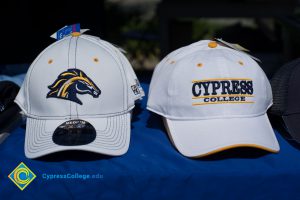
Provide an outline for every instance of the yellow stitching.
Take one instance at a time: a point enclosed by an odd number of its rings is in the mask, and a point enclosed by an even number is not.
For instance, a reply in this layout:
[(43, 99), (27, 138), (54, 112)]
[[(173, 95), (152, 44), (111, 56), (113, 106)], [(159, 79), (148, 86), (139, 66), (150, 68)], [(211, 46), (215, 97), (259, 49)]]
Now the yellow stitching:
[(217, 97), (254, 97), (254, 95), (246, 95), (240, 94), (242, 95), (236, 95), (232, 94), (230, 95), (216, 95), (204, 96), (192, 97), (192, 99), (206, 98)]
[(58, 81), (57, 81), (55, 85), (52, 87), (50, 88), (55, 88), (61, 81), (66, 80), (68, 79), (62, 79)]
[(50, 93), (48, 94), (51, 95), (56, 92), (58, 91), (58, 89), (54, 91), (53, 91)]
[(70, 80), (70, 83), (66, 84), (68, 85), (63, 86), (62, 97), (65, 97), (67, 93), (66, 94), (66, 89), (72, 84), (73, 84), (75, 80), (81, 80), (85, 81), (95, 88), (95, 86), (87, 79), (83, 77), (74, 77), (68, 80)]
[(240, 102), (229, 102), (231, 101), (227, 102), (226, 100), (226, 102), (222, 101), (223, 102), (212, 102), (198, 103), (193, 103), (192, 106), (204, 105), (209, 104), (232, 104), (230, 103), (235, 104), (243, 104), (250, 103), (254, 103), (254, 101), (250, 101)]
[(68, 72), (61, 74), (61, 76), (71, 75), (75, 76), (73, 75), (77, 75), (76, 74)]
[(67, 88), (74, 83), (72, 82), (69, 83), (63, 87), (63, 90), (61, 96), (63, 97), (67, 97), (65, 96), (69, 93), (65, 91), (68, 89)]

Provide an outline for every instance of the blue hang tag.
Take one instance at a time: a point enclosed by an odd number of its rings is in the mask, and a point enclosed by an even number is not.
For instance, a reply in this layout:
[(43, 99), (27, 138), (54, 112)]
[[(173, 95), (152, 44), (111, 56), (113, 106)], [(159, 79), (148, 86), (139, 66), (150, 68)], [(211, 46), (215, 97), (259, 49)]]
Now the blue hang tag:
[(80, 25), (78, 22), (77, 24), (73, 24), (73, 25), (66, 26), (56, 32), (56, 39), (59, 40), (67, 36), (68, 36), (74, 32), (79, 32), (80, 34)]

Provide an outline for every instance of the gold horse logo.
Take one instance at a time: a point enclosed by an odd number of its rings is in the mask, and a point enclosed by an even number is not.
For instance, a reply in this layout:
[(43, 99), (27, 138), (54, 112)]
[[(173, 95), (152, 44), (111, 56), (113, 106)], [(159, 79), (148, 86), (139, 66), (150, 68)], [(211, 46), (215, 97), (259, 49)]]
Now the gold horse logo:
[(73, 68), (63, 72), (59, 75), (52, 85), (51, 85), (47, 87), (51, 90), (47, 93), (47, 98), (58, 98), (72, 101), (82, 105), (82, 103), (79, 98), (78, 100), (77, 94), (89, 94), (95, 98), (98, 98), (101, 93), (101, 91), (91, 79), (81, 70)]

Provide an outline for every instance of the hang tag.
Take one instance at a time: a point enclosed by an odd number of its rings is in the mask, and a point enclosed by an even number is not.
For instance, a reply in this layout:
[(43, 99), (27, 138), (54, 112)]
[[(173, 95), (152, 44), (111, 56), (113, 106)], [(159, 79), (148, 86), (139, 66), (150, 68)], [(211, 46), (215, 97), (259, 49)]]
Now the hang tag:
[(59, 40), (72, 34), (73, 33), (77, 33), (81, 34), (89, 30), (90, 29), (82, 29), (81, 30), (80, 25), (78, 22), (77, 24), (69, 25), (70, 26), (65, 26), (50, 36), (50, 37), (55, 39), (58, 40)]
[(145, 94), (142, 87), (141, 86), (139, 81), (137, 80), (139, 79), (135, 79), (136, 84), (135, 82), (135, 84), (131, 86), (132, 92), (133, 90), (134, 95), (136, 95), (136, 96), (135, 100), (140, 99), (145, 96)]
[(80, 33), (80, 24), (72, 24), (74, 25), (66, 26), (56, 32), (56, 39), (59, 40), (67, 36), (68, 36), (73, 33), (76, 32)]
[(250, 57), (256, 61), (257, 61), (261, 63), (261, 60), (249, 54), (250, 50), (247, 49), (238, 44), (230, 43), (225, 41), (220, 38), (215, 38), (215, 40), (230, 48), (235, 49), (233, 50), (239, 51), (245, 53), (250, 56)]
[(135, 79), (135, 82), (137, 82), (133, 85), (131, 87), (132, 90), (135, 95), (140, 95), (141, 93), (141, 89), (140, 91), (141, 86), (138, 80), (139, 79)]
[(134, 94), (135, 95), (139, 95), (140, 93), (140, 91), (137, 85), (132, 85), (131, 88)]

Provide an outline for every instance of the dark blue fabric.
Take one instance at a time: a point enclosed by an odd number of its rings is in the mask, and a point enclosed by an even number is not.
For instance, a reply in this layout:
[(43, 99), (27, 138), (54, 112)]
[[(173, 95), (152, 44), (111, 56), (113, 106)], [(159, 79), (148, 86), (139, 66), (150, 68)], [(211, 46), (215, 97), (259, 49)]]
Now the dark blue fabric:
[[(0, 147), (0, 199), (58, 199), (161, 199), (265, 199), (300, 199), (300, 150), (296, 145), (292, 145), (276, 132), (281, 148), (280, 154), (272, 154), (261, 150), (244, 148), (236, 149), (217, 154), (207, 158), (197, 159), (186, 158), (179, 154), (171, 144), (164, 129), (161, 118), (157, 115), (151, 113), (145, 109), (147, 97), (135, 108), (132, 122), (131, 141), (129, 150), (124, 156), (112, 157), (78, 151), (53, 154), (36, 160), (30, 160), (24, 157), (24, 138), (25, 132), (24, 128), (20, 127), (13, 131), (11, 135)], [(19, 190), (8, 178), (8, 174), (22, 161), (38, 176), (24, 191)], [(103, 175), (103, 179), (84, 180), (62, 179), (48, 181), (42, 178), (42, 173), (78, 173), (95, 174), (99, 173)], [(148, 84), (142, 84), (146, 94), (148, 89)]]

